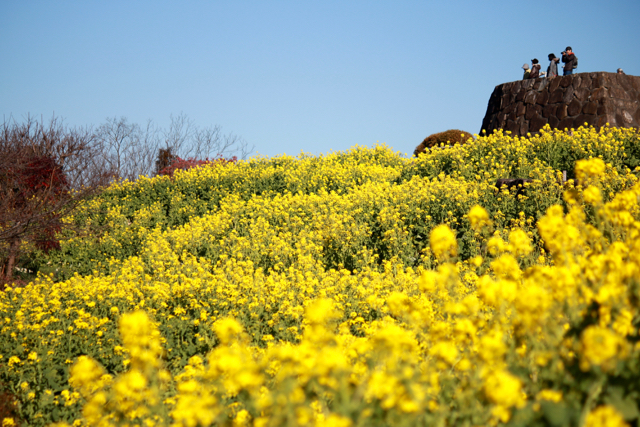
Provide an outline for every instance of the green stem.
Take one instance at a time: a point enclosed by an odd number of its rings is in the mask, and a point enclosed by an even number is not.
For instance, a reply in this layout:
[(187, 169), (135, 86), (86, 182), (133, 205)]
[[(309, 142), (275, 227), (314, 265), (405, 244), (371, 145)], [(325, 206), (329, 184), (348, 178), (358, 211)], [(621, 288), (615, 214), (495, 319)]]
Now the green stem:
[(607, 377), (603, 374), (600, 374), (600, 376), (594, 383), (591, 387), (588, 395), (580, 415), (579, 424), (577, 424), (581, 427), (585, 426), (587, 416), (591, 410), (594, 403), (601, 393)]

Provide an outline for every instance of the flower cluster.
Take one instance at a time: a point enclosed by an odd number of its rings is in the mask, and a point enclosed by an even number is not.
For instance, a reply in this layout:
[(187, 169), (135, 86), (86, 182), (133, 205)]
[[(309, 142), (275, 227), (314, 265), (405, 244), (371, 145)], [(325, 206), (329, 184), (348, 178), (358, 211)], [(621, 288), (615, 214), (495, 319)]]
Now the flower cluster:
[[(638, 421), (640, 334), (640, 183), (623, 159), (629, 141), (640, 142), (637, 131), (578, 129), (571, 135), (547, 130), (532, 138), (513, 138), (499, 133), (408, 160), (381, 146), (319, 156), (280, 157), (176, 171), (174, 176), (116, 184), (68, 220), (76, 222), (75, 234), (61, 236), (62, 252), (41, 255), (42, 270), (35, 282), (0, 294), (0, 385), (19, 399), (18, 413), (28, 424), (226, 426), (334, 425), (339, 426), (437, 425), (627, 425)], [(530, 177), (524, 188), (495, 188), (495, 178)], [(562, 181), (564, 167), (575, 180)], [(18, 422), (6, 417), (3, 426)]]

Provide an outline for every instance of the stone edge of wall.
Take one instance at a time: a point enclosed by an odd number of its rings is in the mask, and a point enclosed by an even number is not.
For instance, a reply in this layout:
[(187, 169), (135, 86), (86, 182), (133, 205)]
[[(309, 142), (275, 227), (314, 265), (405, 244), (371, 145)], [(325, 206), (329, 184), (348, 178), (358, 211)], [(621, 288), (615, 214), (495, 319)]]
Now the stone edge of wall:
[(481, 134), (484, 129), (488, 135), (499, 128), (518, 136), (524, 136), (528, 133), (536, 133), (547, 124), (554, 129), (566, 129), (577, 128), (586, 124), (598, 128), (607, 124), (618, 127), (640, 127), (640, 77), (603, 72), (591, 72), (557, 77), (553, 79), (542, 78), (509, 82), (496, 86), (489, 100), (486, 113), (482, 123)]

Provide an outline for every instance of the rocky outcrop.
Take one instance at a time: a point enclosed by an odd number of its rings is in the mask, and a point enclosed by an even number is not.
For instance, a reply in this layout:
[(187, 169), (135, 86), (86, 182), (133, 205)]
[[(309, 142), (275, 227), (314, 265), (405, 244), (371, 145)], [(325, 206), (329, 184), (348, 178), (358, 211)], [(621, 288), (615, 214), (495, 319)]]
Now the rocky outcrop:
[(548, 123), (551, 128), (564, 129), (576, 128), (585, 124), (600, 128), (608, 122), (610, 126), (623, 127), (640, 127), (640, 77), (602, 72), (576, 74), (552, 79), (540, 78), (506, 83), (496, 86), (490, 98), (481, 129), (489, 133), (499, 129), (511, 131), (513, 135), (523, 136), (529, 133), (535, 133)]

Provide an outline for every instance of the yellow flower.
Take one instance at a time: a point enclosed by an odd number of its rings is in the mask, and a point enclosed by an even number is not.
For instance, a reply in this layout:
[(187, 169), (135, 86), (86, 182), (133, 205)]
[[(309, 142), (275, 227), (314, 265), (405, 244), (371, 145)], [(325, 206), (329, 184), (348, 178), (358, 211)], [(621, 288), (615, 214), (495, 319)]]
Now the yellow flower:
[(492, 236), (487, 243), (487, 247), (491, 255), (495, 256), (499, 255), (507, 249), (507, 246), (503, 239), (499, 236)]
[(325, 324), (330, 321), (339, 318), (341, 314), (336, 310), (333, 302), (330, 299), (322, 298), (314, 301), (308, 305), (305, 311), (305, 319), (312, 324)]
[(352, 423), (351, 419), (332, 413), (323, 421), (322, 425), (326, 427), (351, 427)]
[(529, 237), (526, 232), (520, 229), (516, 229), (511, 231), (509, 235), (509, 250), (513, 255), (517, 257), (524, 256), (528, 255), (532, 250), (531, 242)]
[(562, 392), (554, 390), (546, 389), (544, 389), (539, 392), (536, 396), (538, 400), (546, 400), (554, 402), (560, 402), (562, 399)]
[(585, 426), (588, 427), (628, 427), (628, 424), (624, 420), (620, 413), (613, 407), (608, 405), (604, 405), (596, 408), (587, 415)]
[(243, 426), (248, 425), (251, 419), (251, 415), (249, 413), (246, 409), (241, 409), (236, 415), (236, 416), (233, 421), (234, 426)]
[(139, 370), (131, 370), (118, 377), (114, 386), (114, 389), (117, 395), (122, 399), (128, 399), (139, 400), (143, 398), (143, 393), (141, 393), (147, 386), (147, 379)]
[(605, 172), (605, 164), (603, 160), (598, 158), (592, 158), (594, 159), (577, 160), (575, 168), (576, 176), (578, 180), (583, 181), (602, 176)]
[(408, 311), (411, 310), (411, 302), (408, 296), (403, 293), (399, 292), (392, 292), (389, 296), (387, 300), (387, 304), (391, 313), (395, 315), (400, 317), (407, 314)]
[(525, 400), (522, 394), (522, 384), (521, 380), (505, 370), (498, 370), (491, 373), (485, 380), (484, 387), (485, 393), (490, 401), (494, 403), (507, 408), (524, 406)]
[(445, 224), (441, 224), (433, 229), (430, 234), (430, 246), (435, 256), (439, 259), (445, 259), (457, 255), (457, 242), (456, 237), (452, 230)]
[(224, 344), (229, 344), (237, 339), (242, 334), (243, 330), (242, 326), (235, 319), (231, 318), (225, 318), (215, 322), (213, 326), (215, 332), (219, 340)]
[(448, 341), (441, 341), (433, 345), (429, 350), (430, 354), (439, 358), (444, 361), (450, 366), (451, 366), (455, 363), (458, 356), (458, 351), (454, 342)]
[[(522, 276), (522, 272), (519, 266), (518, 262), (515, 257), (509, 254), (504, 254), (490, 263), (493, 270), (498, 277), (504, 279), (513, 280), (517, 280)], [(507, 299), (511, 301), (515, 295)], [(503, 292), (506, 297), (507, 293)]]
[(625, 358), (626, 354), (626, 347), (624, 339), (610, 329), (596, 325), (592, 325), (584, 330), (581, 339), (581, 346), (582, 350), (581, 355), (580, 366), (582, 370), (586, 371), (592, 366), (599, 366), (606, 370), (613, 368), (616, 362)]
[(585, 189), (583, 193), (584, 198), (586, 202), (592, 205), (600, 205), (602, 202), (602, 196), (600, 190), (596, 187), (591, 185)]
[(494, 362), (502, 360), (507, 350), (503, 337), (503, 332), (495, 330), (483, 336), (480, 340), (479, 352), (482, 359), (489, 364), (493, 364)]
[(490, 224), (489, 216), (486, 210), (482, 207), (478, 205), (474, 205), (470, 210), (468, 214), (468, 217), (472, 227), (476, 230), (480, 230), (484, 227)]
[(80, 356), (75, 364), (70, 368), (70, 375), (69, 384), (75, 388), (80, 390), (82, 395), (86, 397), (102, 387), (106, 382), (103, 380), (108, 380), (102, 367), (90, 357), (84, 356)]
[(483, 257), (479, 255), (478, 255), (471, 259), (471, 262), (474, 266), (479, 267), (481, 266), (483, 261)]
[(162, 349), (159, 332), (146, 313), (140, 309), (131, 313), (127, 313), (121, 316), (119, 322), (119, 329), (122, 340), (130, 355), (133, 368), (146, 370), (156, 368), (160, 366), (160, 357), (162, 353)]

